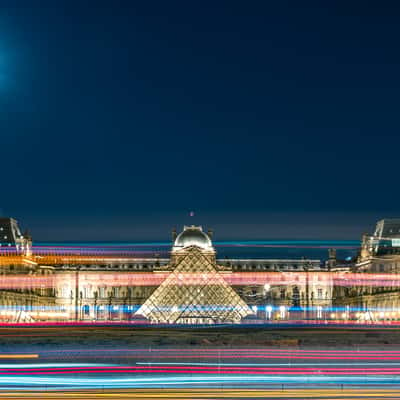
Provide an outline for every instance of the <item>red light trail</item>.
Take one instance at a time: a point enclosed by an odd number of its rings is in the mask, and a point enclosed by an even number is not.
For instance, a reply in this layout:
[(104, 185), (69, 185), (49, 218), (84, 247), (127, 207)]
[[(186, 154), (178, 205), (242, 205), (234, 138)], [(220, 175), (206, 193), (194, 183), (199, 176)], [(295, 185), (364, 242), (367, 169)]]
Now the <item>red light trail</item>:
[(266, 375), (277, 374), (283, 374), (287, 375), (294, 374), (302, 374), (333, 375), (341, 374), (342, 375), (396, 375), (400, 373), (400, 368), (366, 368), (339, 368), (329, 367), (307, 368), (292, 367), (284, 368), (277, 367), (273, 368), (267, 367), (225, 367), (222, 363), (219, 367), (179, 366), (170, 367), (166, 366), (162, 367), (144, 366), (137, 367), (129, 366), (101, 367), (86, 367), (82, 368), (70, 367), (48, 368), (5, 368), (0, 370), (0, 375), (4, 375), (15, 374), (22, 375), (26, 374), (30, 375), (61, 374), (72, 374), (79, 373), (86, 374), (109, 373), (174, 373), (189, 374), (193, 373), (212, 374), (262, 374)]

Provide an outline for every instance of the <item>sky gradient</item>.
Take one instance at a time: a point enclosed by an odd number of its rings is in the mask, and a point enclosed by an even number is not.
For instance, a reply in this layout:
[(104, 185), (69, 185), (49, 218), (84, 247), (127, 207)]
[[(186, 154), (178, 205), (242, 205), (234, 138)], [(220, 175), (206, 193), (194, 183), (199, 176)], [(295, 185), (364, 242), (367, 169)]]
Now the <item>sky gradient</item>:
[[(3, 215), (16, 217), (39, 240), (132, 240), (165, 239), (171, 227), (192, 222), (215, 228), (217, 238), (331, 238), (358, 239), (363, 231), (372, 230), (376, 219), (400, 216), (398, 176), (399, 148), (400, 8), (384, 2), (236, 2), (202, 2), (62, 1), (0, 1), (0, 124), (2, 179), (0, 205)], [(196, 217), (187, 218), (192, 209)]]

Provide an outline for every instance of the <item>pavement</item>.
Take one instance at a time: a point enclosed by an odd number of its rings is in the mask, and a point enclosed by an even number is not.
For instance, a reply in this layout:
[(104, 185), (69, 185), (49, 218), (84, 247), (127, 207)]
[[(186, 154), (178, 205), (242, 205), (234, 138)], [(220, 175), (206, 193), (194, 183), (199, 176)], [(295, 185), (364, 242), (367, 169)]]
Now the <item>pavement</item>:
[(58, 345), (79, 344), (85, 345), (108, 344), (112, 345), (124, 343), (133, 346), (151, 346), (155, 347), (172, 346), (182, 347), (193, 346), (234, 346), (242, 347), (251, 346), (313, 346), (334, 347), (375, 346), (400, 345), (400, 325), (372, 325), (362, 326), (358, 324), (330, 325), (305, 325), (291, 324), (219, 326), (188, 327), (176, 326), (150, 326), (120, 325), (77, 324), (55, 325), (49, 324), (37, 325), (22, 324), (13, 326), (7, 325), (0, 326), (0, 351), (2, 345), (19, 345), (24, 346), (28, 344)]

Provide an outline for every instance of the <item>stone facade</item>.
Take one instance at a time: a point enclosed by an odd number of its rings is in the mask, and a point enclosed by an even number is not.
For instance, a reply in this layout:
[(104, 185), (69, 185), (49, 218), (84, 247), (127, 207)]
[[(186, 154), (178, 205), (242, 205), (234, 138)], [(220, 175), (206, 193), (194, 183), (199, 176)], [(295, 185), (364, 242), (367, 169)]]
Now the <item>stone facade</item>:
[[(335, 285), (335, 274), (392, 274), (395, 278), (400, 270), (400, 255), (397, 251), (398, 243), (385, 236), (374, 235), (364, 235), (357, 260), (346, 264), (337, 263), (334, 250), (329, 252), (329, 259), (325, 264), (317, 260), (295, 259), (215, 259), (215, 265), (233, 289), (252, 310), (253, 318), (261, 321), (297, 319), (325, 320), (332, 319), (351, 319), (361, 321), (392, 320), (400, 319), (399, 308), (400, 292), (396, 282), (386, 281), (385, 285)], [(37, 320), (82, 321), (121, 321), (138, 319), (137, 311), (154, 292), (178, 263), (179, 251), (198, 238), (184, 238), (181, 234), (175, 236), (171, 258), (142, 258), (60, 255), (48, 257), (17, 251), (10, 255), (9, 251), (0, 253), (1, 276), (7, 281), (11, 277), (36, 280), (35, 284), (18, 287), (18, 282), (9, 288), (5, 284), (0, 291), (1, 321)], [(386, 233), (397, 229), (396, 225), (380, 221), (377, 231)], [(37, 279), (45, 279), (43, 285), (37, 285)], [(211, 237), (206, 244), (212, 249)]]

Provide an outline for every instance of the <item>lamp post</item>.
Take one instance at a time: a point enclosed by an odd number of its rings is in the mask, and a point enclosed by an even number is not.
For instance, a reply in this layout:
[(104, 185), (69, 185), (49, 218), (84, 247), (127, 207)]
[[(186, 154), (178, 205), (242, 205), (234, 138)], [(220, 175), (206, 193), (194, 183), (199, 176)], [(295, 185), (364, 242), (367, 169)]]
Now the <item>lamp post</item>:
[(82, 308), (83, 296), (82, 291), (80, 291), (79, 294), (79, 306), (78, 311), (79, 309), (78, 316), (79, 320), (82, 320), (83, 318)]
[(73, 320), (73, 314), (74, 316), (73, 307), (75, 306), (73, 306), (75, 302), (74, 299), (74, 294), (73, 290), (70, 290), (70, 300), (69, 311), (70, 309), (69, 315), (69, 319), (72, 320)]
[(79, 272), (80, 266), (77, 265), (76, 267), (75, 274), (75, 321), (77, 322), (79, 319), (79, 277)]
[(128, 293), (128, 310), (129, 312), (127, 314), (129, 318), (130, 321), (132, 318), (132, 290), (133, 289), (129, 288)]
[(108, 320), (111, 321), (112, 317), (112, 312), (111, 307), (113, 295), (111, 291), (109, 294), (108, 314)]
[(128, 294), (127, 292), (125, 296), (124, 296), (122, 309), (122, 313), (120, 315), (122, 314), (122, 318), (119, 319), (124, 320), (125, 320), (127, 315), (127, 306), (128, 298)]
[(96, 322), (97, 318), (97, 307), (98, 293), (96, 290), (94, 293), (94, 308), (93, 313), (94, 319)]
[(268, 320), (272, 319), (272, 305), (266, 303), (269, 303), (272, 298), (270, 289), (271, 289), (270, 285), (267, 283), (265, 283), (264, 286), (264, 291), (265, 311), (265, 319), (269, 319)]
[(308, 262), (305, 262), (303, 268), (306, 274), (306, 308), (305, 319), (308, 320), (309, 320), (309, 308), (310, 304), (309, 299), (309, 269)]

